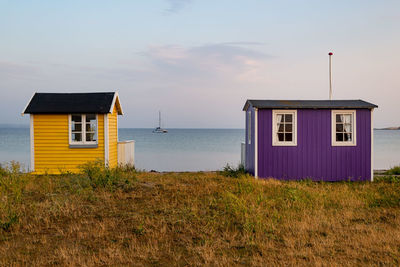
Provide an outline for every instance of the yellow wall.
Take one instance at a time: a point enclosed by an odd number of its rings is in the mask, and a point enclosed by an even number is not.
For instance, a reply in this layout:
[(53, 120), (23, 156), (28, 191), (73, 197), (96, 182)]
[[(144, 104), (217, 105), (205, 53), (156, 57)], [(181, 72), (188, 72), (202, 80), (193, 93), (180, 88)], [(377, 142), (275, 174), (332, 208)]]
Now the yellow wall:
[(108, 114), (108, 121), (109, 127), (108, 125), (109, 133), (109, 167), (113, 168), (117, 166), (118, 164), (118, 153), (117, 149), (118, 143), (118, 134), (117, 115), (118, 117), (116, 106), (114, 106), (113, 112), (112, 114)]
[(99, 159), (104, 161), (104, 117), (102, 113), (98, 115), (98, 148), (69, 148), (69, 138), (68, 115), (66, 114), (54, 115), (30, 114), (33, 116), (34, 136), (34, 151), (35, 173), (59, 173), (60, 170), (65, 171), (78, 172), (79, 170), (78, 166), (88, 161), (91, 161)]

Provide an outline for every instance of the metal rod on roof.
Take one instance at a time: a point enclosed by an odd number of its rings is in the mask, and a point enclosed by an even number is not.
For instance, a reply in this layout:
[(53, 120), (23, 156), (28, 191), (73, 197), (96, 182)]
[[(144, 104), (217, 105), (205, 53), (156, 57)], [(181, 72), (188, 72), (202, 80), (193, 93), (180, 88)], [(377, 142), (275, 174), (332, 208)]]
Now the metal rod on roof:
[(333, 53), (331, 52), (329, 52), (329, 80), (329, 88), (330, 86), (329, 93), (329, 100), (332, 100), (332, 58), (331, 60)]

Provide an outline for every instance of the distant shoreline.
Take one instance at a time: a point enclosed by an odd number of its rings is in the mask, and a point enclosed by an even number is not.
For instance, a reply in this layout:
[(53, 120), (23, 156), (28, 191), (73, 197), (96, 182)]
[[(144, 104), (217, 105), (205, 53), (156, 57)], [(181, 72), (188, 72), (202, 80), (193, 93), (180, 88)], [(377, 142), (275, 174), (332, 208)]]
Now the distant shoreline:
[(398, 127), (393, 127), (379, 128), (374, 128), (374, 130), (400, 130), (400, 126)]

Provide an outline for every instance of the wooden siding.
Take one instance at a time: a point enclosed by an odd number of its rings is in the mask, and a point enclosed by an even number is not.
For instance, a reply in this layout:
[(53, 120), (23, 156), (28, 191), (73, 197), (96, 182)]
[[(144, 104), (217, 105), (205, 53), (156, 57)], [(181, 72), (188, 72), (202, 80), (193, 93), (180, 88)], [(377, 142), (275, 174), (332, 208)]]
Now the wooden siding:
[(117, 166), (118, 164), (118, 149), (117, 151), (118, 143), (118, 132), (117, 117), (118, 115), (116, 105), (115, 106), (114, 104), (113, 113), (108, 115), (108, 121), (109, 141), (109, 167), (113, 168)]
[(36, 114), (33, 117), (34, 141), (34, 149), (35, 173), (39, 174), (46, 173), (59, 173), (62, 171), (79, 172), (79, 165), (89, 161), (100, 160), (104, 161), (104, 117), (101, 115), (98, 116), (98, 148), (69, 148), (69, 123), (67, 114), (56, 114), (52, 115)]
[(287, 180), (309, 178), (313, 180), (332, 181), (348, 180), (357, 181), (369, 181), (371, 178), (371, 119), (370, 110), (366, 109), (356, 109), (356, 133), (357, 137), (356, 142), (357, 146), (332, 146), (331, 141), (331, 110), (327, 109), (322, 110), (304, 109), (298, 109), (298, 137), (297, 146), (272, 146), (272, 109), (260, 109), (258, 112), (258, 134), (259, 138), (258, 145), (259, 161), (258, 168), (260, 177), (270, 177)]

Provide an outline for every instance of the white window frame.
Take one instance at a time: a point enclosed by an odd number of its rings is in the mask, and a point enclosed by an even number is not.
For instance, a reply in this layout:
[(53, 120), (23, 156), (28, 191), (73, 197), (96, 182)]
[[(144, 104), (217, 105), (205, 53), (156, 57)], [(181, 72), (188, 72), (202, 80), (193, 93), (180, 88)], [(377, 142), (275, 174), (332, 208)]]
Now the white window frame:
[(252, 132), (251, 121), (251, 111), (247, 111), (247, 138), (248, 144), (251, 144), (251, 136)]
[[(331, 113), (331, 134), (332, 146), (356, 146), (357, 144), (356, 140), (357, 138), (357, 134), (356, 130), (357, 130), (356, 114), (356, 110), (332, 110)], [(352, 115), (352, 141), (336, 141), (336, 115)]]
[[(98, 138), (99, 134), (98, 123), (98, 114), (95, 114), (96, 118), (96, 132), (95, 130), (96, 141), (86, 141), (86, 115), (88, 114), (69, 114), (68, 118), (69, 120), (69, 145), (76, 146), (98, 145)], [(82, 128), (82, 141), (77, 142), (72, 140), (72, 115), (76, 115), (75, 116), (79, 115), (81, 116)]]
[[(298, 126), (297, 117), (297, 110), (272, 110), (272, 146), (297, 146), (297, 124)], [(277, 115), (280, 114), (292, 114), (293, 116), (293, 123), (292, 128), (293, 130), (292, 141), (279, 141), (278, 137), (277, 136), (278, 131), (277, 124), (278, 124), (277, 119)]]

